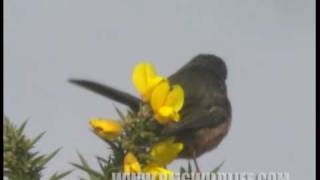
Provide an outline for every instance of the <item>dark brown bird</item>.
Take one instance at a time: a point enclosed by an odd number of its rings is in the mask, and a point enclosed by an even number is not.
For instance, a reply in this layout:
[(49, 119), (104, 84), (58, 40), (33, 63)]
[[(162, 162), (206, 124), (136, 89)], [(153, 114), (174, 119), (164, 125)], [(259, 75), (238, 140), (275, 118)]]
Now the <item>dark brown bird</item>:
[[(227, 75), (227, 69), (223, 60), (215, 55), (203, 54), (195, 57), (178, 71), (169, 77), (170, 84), (177, 84), (181, 85), (185, 93), (185, 103), (180, 113), (181, 115), (181, 120), (176, 123), (172, 123), (162, 131), (163, 136), (176, 136), (178, 140), (183, 142), (185, 147), (180, 155), (181, 158), (192, 158), (194, 161), (197, 169), (199, 172), (199, 167), (197, 163), (196, 158), (218, 146), (227, 133), (229, 129), (231, 121), (231, 106), (227, 96), (227, 88), (225, 82)], [(111, 87), (94, 82), (85, 80), (70, 80), (70, 82), (81, 86), (114, 100), (127, 105), (134, 111), (138, 111), (141, 100), (134, 96)]]

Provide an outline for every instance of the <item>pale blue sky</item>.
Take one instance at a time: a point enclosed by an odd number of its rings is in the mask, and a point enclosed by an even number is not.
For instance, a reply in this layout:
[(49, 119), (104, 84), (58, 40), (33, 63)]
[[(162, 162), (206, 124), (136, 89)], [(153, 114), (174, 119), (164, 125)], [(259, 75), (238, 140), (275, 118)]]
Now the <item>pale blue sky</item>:
[[(144, 1), (76, 0), (4, 0), (4, 113), (16, 123), (20, 123), (30, 116), (27, 132), (31, 137), (44, 130), (48, 132), (36, 147), (44, 153), (61, 146), (64, 148), (45, 170), (45, 177), (57, 170), (64, 170), (72, 168), (67, 162), (78, 162), (76, 151), (80, 151), (97, 168), (94, 156), (106, 154), (105, 144), (91, 133), (88, 121), (91, 117), (117, 117), (111, 101), (67, 83), (67, 79), (73, 77), (86, 78), (109, 84), (136, 94), (131, 81), (131, 71), (135, 64), (141, 60), (151, 60), (160, 74), (169, 75), (198, 53), (213, 53), (225, 59), (229, 70), (229, 76), (227, 81), (230, 99), (233, 107), (233, 123), (229, 134), (218, 149), (202, 156), (198, 161), (203, 170), (210, 170), (224, 160), (223, 171), (251, 171), (289, 171), (292, 179), (315, 179), (315, 5), (315, 0), (274, 0), (262, 1), (246, 0), (238, 1), (210, 0), (202, 1), (182, 0)], [(169, 166), (174, 169), (187, 162), (178, 161)], [(66, 179), (76, 179), (81, 171), (76, 171)]]

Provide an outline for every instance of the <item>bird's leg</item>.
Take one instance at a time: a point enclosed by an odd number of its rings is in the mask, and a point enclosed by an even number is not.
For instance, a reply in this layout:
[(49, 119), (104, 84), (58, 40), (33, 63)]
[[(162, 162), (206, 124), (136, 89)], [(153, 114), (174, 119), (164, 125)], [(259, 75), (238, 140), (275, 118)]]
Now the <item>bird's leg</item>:
[(200, 172), (200, 170), (199, 166), (197, 162), (196, 153), (196, 152), (195, 150), (192, 154), (194, 163), (196, 168), (196, 172)]

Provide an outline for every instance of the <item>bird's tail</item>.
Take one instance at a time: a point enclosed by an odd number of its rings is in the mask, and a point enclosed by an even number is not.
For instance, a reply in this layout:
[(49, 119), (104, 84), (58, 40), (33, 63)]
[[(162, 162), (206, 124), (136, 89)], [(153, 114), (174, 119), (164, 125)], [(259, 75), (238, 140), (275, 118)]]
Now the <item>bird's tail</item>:
[(142, 102), (140, 99), (130, 94), (111, 87), (106, 85), (105, 85), (95, 82), (87, 80), (71, 79), (70, 78), (69, 82), (76, 85), (80, 86), (96, 93), (109, 98), (125, 105), (129, 106), (133, 111), (137, 112), (139, 109), (140, 105)]

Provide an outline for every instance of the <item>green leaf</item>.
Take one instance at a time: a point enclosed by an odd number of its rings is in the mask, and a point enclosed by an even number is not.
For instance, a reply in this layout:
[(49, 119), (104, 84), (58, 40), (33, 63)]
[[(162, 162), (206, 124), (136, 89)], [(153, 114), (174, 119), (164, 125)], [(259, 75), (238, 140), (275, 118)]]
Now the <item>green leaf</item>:
[(74, 166), (82, 170), (83, 170), (88, 173), (89, 177), (93, 180), (97, 178), (98, 177), (102, 177), (104, 176), (100, 173), (92, 169), (91, 168), (85, 159), (81, 154), (82, 153), (77, 152), (79, 158), (82, 165), (81, 165), (74, 163), (70, 163)]
[(56, 172), (53, 176), (51, 176), (49, 180), (58, 180), (63, 178), (73, 172), (73, 170), (70, 170), (65, 172), (59, 173)]
[(98, 162), (102, 162), (106, 164), (110, 163), (105, 159), (99, 156), (95, 157), (97, 158)]
[(192, 173), (192, 167), (190, 161), (188, 161), (188, 173)]
[(53, 152), (44, 158), (41, 162), (41, 166), (43, 166), (49, 162), (55, 155), (56, 157), (56, 155), (60, 150), (62, 148), (59, 148), (57, 149)]
[(40, 155), (36, 157), (32, 160), (32, 164), (35, 165), (41, 166), (40, 165), (42, 161), (43, 161), (46, 156), (44, 155)]
[(86, 172), (89, 176), (91, 180), (94, 180), (105, 177), (100, 173), (86, 166), (77, 164), (76, 163), (72, 163), (70, 164)]
[(83, 156), (78, 152), (77, 153), (82, 165), (85, 167), (90, 168), (89, 164), (87, 162)]
[(17, 131), (18, 135), (21, 136), (22, 135), (28, 120), (27, 120), (23, 122), (20, 126)]
[(211, 171), (211, 173), (216, 173), (220, 170), (224, 163), (224, 161), (220, 163), (216, 168)]
[(182, 174), (186, 172), (186, 169), (184, 167), (180, 167), (180, 174)]
[(114, 105), (114, 107), (117, 113), (121, 119), (122, 120), (126, 119), (125, 118), (125, 115), (123, 114), (121, 110)]
[(43, 132), (41, 133), (33, 139), (32, 139), (27, 148), (28, 149), (30, 149), (33, 145), (34, 147), (34, 143), (35, 144), (42, 138), (45, 133), (46, 132)]

